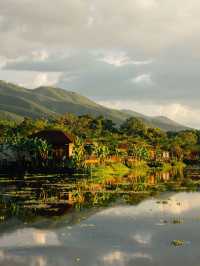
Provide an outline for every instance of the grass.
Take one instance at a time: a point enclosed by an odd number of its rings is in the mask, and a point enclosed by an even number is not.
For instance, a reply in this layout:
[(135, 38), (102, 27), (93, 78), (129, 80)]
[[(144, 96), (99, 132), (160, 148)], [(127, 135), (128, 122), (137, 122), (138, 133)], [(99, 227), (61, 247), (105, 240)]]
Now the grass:
[(121, 163), (117, 163), (113, 164), (108, 164), (99, 166), (92, 168), (92, 177), (102, 177), (114, 175), (123, 176), (129, 173), (130, 169), (128, 167)]
[(141, 171), (146, 174), (150, 169), (150, 167), (148, 166), (146, 161), (136, 161), (129, 163), (128, 167), (131, 167), (129, 168), (135, 171), (140, 171), (141, 173)]
[(172, 164), (172, 166), (178, 169), (182, 169), (186, 167), (186, 163), (185, 165), (183, 162), (179, 161), (173, 161)]
[(162, 170), (162, 171), (166, 172), (171, 170), (172, 169), (172, 165), (169, 163), (163, 163)]

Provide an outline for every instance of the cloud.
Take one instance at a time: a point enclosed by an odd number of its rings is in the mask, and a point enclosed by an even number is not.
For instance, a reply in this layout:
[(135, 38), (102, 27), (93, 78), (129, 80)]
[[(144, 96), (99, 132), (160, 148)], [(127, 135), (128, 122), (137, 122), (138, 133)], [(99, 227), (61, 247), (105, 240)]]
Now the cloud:
[[(1, 39), (1, 52), (10, 56), (11, 55), (25, 53), (35, 48), (50, 47), (58, 49), (68, 47), (80, 49), (103, 49), (121, 48), (132, 49), (141, 54), (157, 55), (164, 49), (174, 46), (180, 45), (183, 41), (191, 48), (195, 46), (196, 53), (198, 48), (194, 43), (199, 41), (199, 26), (200, 24), (197, 10), (200, 8), (200, 3), (195, 0), (188, 1), (186, 0), (166, 1), (146, 0), (127, 0), (125, 5), (119, 0), (102, 1), (92, 0), (81, 1), (77, 0), (72, 1), (68, 0), (58, 0), (55, 9), (55, 3), (51, 3), (47, 0), (39, 1), (40, 0), (30, 1), (22, 0), (18, 1), (14, 0), (1, 0), (0, 5), (0, 13), (1, 19), (0, 23)], [(13, 47), (13, 40), (16, 45)]]
[(7, 59), (5, 57), (1, 56), (0, 57), (0, 69), (4, 68), (5, 67), (7, 63)]
[(141, 8), (148, 9), (156, 8), (158, 5), (157, 1), (155, 0), (138, 0), (137, 3)]
[(39, 86), (51, 86), (56, 85), (61, 75), (61, 73), (59, 72), (46, 72), (24, 71), (17, 71), (1, 70), (0, 68), (0, 76), (2, 80), (6, 80), (6, 81), (19, 84), (21, 86), (31, 89), (33, 89)]
[(102, 101), (106, 99), (115, 101), (120, 100), (139, 100), (143, 102), (147, 101), (165, 105), (167, 103), (184, 105), (197, 108), (199, 104), (200, 89), (198, 88), (200, 80), (199, 75), (200, 61), (185, 57), (186, 62), (179, 63), (181, 59), (180, 54), (176, 54), (172, 51), (173, 58), (168, 55), (162, 56), (155, 59), (141, 58), (136, 57), (132, 54), (121, 50), (110, 51), (98, 50), (83, 51), (69, 50), (65, 52), (54, 52), (42, 50), (35, 51), (29, 56), (16, 58), (15, 60), (8, 60), (3, 69), (8, 70), (50, 72), (63, 72), (58, 81), (57, 85), (67, 89), (75, 90), (80, 93), (93, 98), (98, 101)]
[(56, 84), (58, 82), (60, 74), (58, 73), (53, 73), (55, 74), (49, 73), (38, 73), (35, 77), (31, 86), (31, 88), (36, 88), (42, 86), (52, 86)]
[(153, 83), (152, 79), (151, 74), (147, 73), (149, 74), (142, 74), (138, 76), (135, 76), (137, 77), (131, 79), (131, 82), (139, 85), (145, 85), (149, 86), (147, 85), (152, 85)]
[[(19, 57), (15, 59), (5, 61), (3, 69), (9, 74), (13, 70), (14, 74), (7, 75), (10, 82), (14, 80), (32, 88), (41, 85), (53, 85), (78, 92), (110, 107), (130, 109), (150, 115), (164, 115), (181, 123), (194, 127), (200, 127), (199, 112), (200, 114), (199, 102), (200, 92), (198, 86), (200, 80), (198, 71), (200, 64), (199, 60), (193, 60), (188, 57), (187, 64), (179, 65), (179, 56), (177, 53), (174, 59), (163, 56), (153, 60), (145, 59), (139, 60), (124, 51), (106, 51), (102, 50), (82, 51), (70, 50), (58, 53), (44, 50), (37, 50), (32, 52), (29, 56)], [(23, 81), (26, 76), (33, 77), (28, 81)], [(27, 74), (27, 71), (35, 73), (33, 75)], [(22, 80), (18, 80), (20, 76)]]
[(125, 5), (121, 0), (84, 0), (58, 0), (56, 4), (47, 0), (40, 1), (36, 0), (0, 0), (0, 32), (1, 36), (0, 55), (0, 70), (0, 78), (28, 85), (35, 84), (54, 84), (61, 87), (79, 92), (96, 100), (100, 101), (121, 102), (123, 106), (127, 101), (140, 102), (141, 109), (147, 110), (146, 105), (154, 107), (149, 113), (167, 113), (171, 116), (190, 125), (194, 124), (200, 127), (200, 118), (196, 116), (192, 119), (194, 115), (200, 112), (199, 103), (200, 92), (199, 88), (200, 80), (199, 74), (200, 64), (199, 46), (200, 40), (200, 20), (199, 16), (200, 2), (183, 0), (127, 0)]
[(125, 52), (119, 52), (117, 53), (106, 53), (104, 57), (99, 59), (99, 60), (115, 66), (118, 67), (120, 67), (126, 65), (147, 65), (152, 63), (152, 60), (135, 61), (130, 58)]
[(32, 52), (33, 60), (36, 61), (44, 61), (48, 59), (49, 55), (47, 51), (46, 50), (43, 50), (39, 51), (34, 51)]

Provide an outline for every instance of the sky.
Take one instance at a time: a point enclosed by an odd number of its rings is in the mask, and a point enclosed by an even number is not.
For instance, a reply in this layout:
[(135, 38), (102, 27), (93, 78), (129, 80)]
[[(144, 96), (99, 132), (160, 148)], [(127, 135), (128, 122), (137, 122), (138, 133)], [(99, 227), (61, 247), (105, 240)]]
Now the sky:
[(44, 0), (0, 0), (0, 79), (16, 83), (31, 89), (41, 86), (49, 85), (80, 93), (106, 106), (119, 109), (129, 109), (149, 115), (164, 115), (179, 122), (192, 127), (200, 128), (200, 48), (200, 0), (128, 0), (124, 1), (118, 0), (58, 0), (54, 1)]

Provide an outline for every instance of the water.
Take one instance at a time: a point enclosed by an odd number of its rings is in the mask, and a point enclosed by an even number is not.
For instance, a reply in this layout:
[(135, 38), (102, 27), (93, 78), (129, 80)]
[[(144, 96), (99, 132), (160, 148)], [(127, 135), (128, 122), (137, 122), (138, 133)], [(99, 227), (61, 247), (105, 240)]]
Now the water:
[[(200, 240), (200, 194), (198, 190), (198, 181), (187, 180), (187, 177), (156, 173), (154, 177), (150, 175), (146, 177), (137, 177), (137, 185), (133, 185), (132, 178), (126, 177), (117, 184), (112, 183), (93, 182), (89, 179), (83, 179), (78, 182), (72, 179), (55, 177), (29, 177), (24, 180), (15, 180), (5, 179), (1, 180), (0, 239), (0, 266), (51, 266), (78, 265), (91, 266), (110, 265), (117, 266), (134, 265), (138, 266), (153, 265), (178, 265), (196, 266), (200, 264), (199, 244)], [(172, 245), (175, 240), (180, 240), (181, 246)], [(172, 192), (168, 191), (170, 186)]]

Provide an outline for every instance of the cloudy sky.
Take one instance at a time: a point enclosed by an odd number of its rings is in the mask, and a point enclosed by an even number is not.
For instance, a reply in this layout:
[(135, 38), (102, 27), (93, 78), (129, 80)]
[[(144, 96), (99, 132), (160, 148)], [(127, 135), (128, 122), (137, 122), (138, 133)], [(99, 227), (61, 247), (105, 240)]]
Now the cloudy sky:
[(78, 92), (95, 100), (109, 107), (130, 109), (150, 115), (165, 115), (184, 124), (200, 128), (200, 43), (200, 0), (128, 0), (124, 1), (118, 0), (58, 0), (54, 1), (44, 0), (0, 0), (0, 79), (17, 83), (31, 89), (43, 85), (51, 85)]

